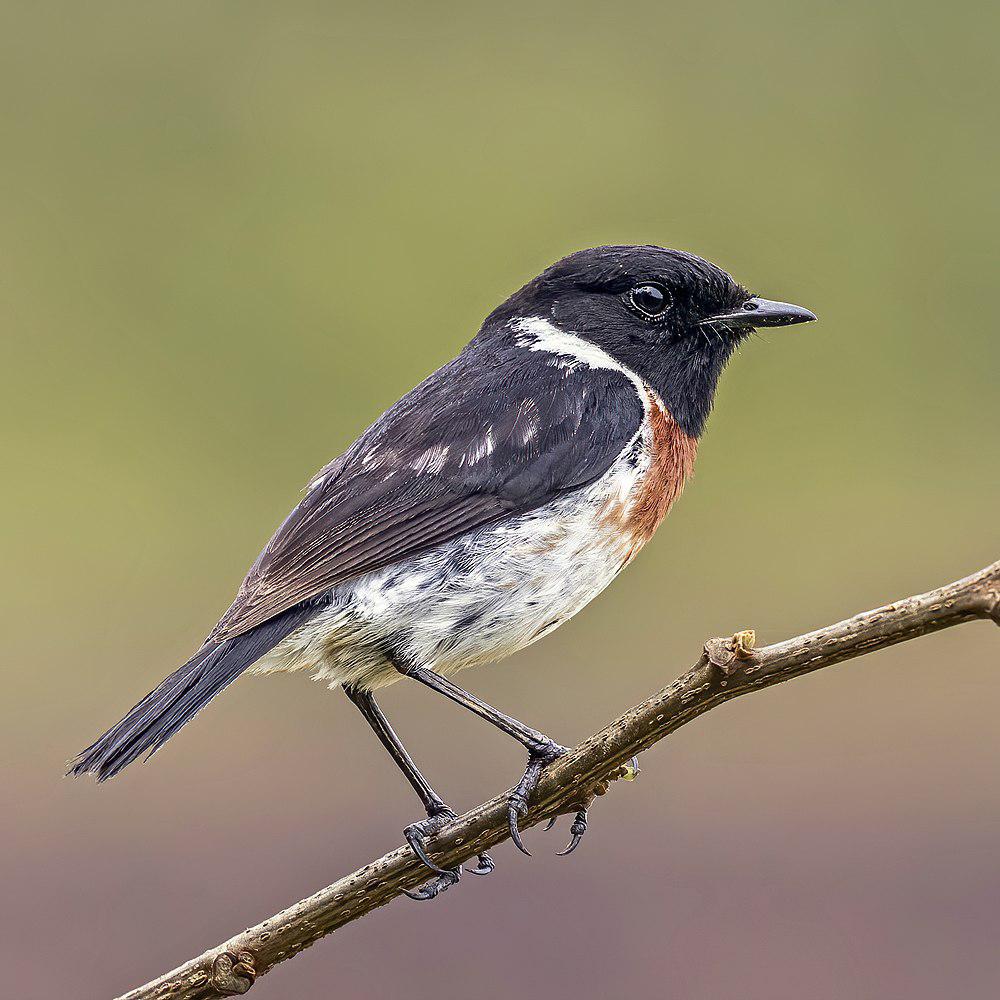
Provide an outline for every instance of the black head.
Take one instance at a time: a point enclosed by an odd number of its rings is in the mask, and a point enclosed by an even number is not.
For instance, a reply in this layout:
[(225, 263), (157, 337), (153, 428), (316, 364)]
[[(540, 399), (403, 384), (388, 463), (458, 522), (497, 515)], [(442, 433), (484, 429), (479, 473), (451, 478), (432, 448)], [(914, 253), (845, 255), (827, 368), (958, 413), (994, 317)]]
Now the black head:
[(720, 373), (735, 349), (754, 327), (787, 325), (816, 319), (812, 313), (797, 306), (756, 298), (721, 269), (706, 260), (684, 252), (652, 246), (608, 246), (580, 251), (558, 261), (512, 296), (488, 317), (478, 340), (511, 335), (518, 319), (539, 318), (593, 343), (634, 372), (659, 393), (680, 426), (689, 434), (700, 435), (709, 413)]

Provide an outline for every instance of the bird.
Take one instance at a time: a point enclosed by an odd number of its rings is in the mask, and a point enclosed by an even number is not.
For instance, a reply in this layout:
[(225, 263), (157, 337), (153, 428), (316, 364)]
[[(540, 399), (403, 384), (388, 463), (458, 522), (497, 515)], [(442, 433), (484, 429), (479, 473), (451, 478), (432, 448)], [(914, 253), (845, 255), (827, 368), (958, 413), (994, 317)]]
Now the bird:
[[(754, 295), (721, 268), (694, 254), (664, 247), (621, 245), (579, 250), (554, 263), (500, 304), (461, 351), (393, 405), (317, 475), (254, 562), (228, 609), (197, 652), (71, 762), (69, 773), (107, 780), (144, 754), (151, 755), (243, 672), (306, 671), (353, 701), (421, 801), (426, 817), (405, 827), (404, 838), (431, 874), (410, 897), (429, 900), (460, 879), (463, 868), (441, 868), (431, 858), (427, 843), (457, 816), (424, 778), (375, 699), (375, 692), (399, 680), (414, 680), (475, 714), (521, 744), (528, 756), (525, 771), (507, 799), (511, 839), (527, 855), (518, 827), (545, 767), (568, 751), (548, 736), (489, 705), (451, 680), (459, 671), (504, 659), (553, 632), (607, 587), (649, 541), (690, 478), (721, 373), (737, 348), (756, 328), (787, 326), (817, 319), (807, 308)], [(587, 827), (586, 809), (576, 814), (566, 854), (575, 849)], [(484, 851), (469, 871), (480, 876), (494, 870), (493, 859)]]

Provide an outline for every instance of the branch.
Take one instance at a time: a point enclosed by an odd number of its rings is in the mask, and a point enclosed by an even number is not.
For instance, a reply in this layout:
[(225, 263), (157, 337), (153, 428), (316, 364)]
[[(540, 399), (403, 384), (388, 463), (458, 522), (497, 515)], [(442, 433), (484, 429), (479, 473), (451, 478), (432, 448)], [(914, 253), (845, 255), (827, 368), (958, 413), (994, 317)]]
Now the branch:
[[(709, 639), (697, 663), (684, 675), (621, 716), (547, 769), (520, 824), (523, 830), (559, 813), (574, 812), (606, 789), (610, 780), (624, 775), (627, 762), (681, 726), (714, 707), (739, 696), (851, 658), (973, 620), (991, 619), (1000, 626), (1000, 561), (972, 576), (771, 646), (755, 649), (753, 631), (740, 632), (729, 639)], [(405, 846), (399, 848), (150, 983), (121, 996), (118, 1000), (214, 1000), (247, 992), (258, 977), (340, 927), (358, 919), (426, 880), (428, 872)], [(505, 792), (459, 817), (433, 841), (435, 860), (443, 867), (453, 867), (509, 838)]]

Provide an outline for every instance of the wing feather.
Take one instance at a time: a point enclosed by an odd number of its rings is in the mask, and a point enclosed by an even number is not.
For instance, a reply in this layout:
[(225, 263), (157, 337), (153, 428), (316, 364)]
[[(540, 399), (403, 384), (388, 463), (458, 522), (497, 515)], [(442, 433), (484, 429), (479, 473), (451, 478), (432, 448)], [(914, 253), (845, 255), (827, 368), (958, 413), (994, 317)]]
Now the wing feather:
[(644, 410), (632, 382), (619, 372), (547, 364), (514, 346), (478, 348), (473, 345), (405, 396), (313, 479), (308, 492), (267, 544), (246, 577), (235, 600), (208, 639), (213, 642), (230, 639), (304, 601), (317, 598), (341, 582), (401, 560), (509, 514), (525, 513), (567, 491), (582, 487), (603, 474), (639, 428)]

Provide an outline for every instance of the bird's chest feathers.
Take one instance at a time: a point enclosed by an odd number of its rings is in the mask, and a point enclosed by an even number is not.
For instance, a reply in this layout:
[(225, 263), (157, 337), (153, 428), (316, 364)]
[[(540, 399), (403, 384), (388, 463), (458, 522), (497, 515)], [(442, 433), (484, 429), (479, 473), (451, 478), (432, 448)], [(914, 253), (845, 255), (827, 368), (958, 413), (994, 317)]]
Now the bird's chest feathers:
[(697, 448), (697, 441), (681, 429), (655, 394), (647, 389), (645, 419), (639, 434), (606, 475), (608, 494), (600, 504), (596, 515), (600, 532), (611, 541), (618, 540), (629, 548), (629, 559), (649, 540), (681, 492), (693, 469)]

